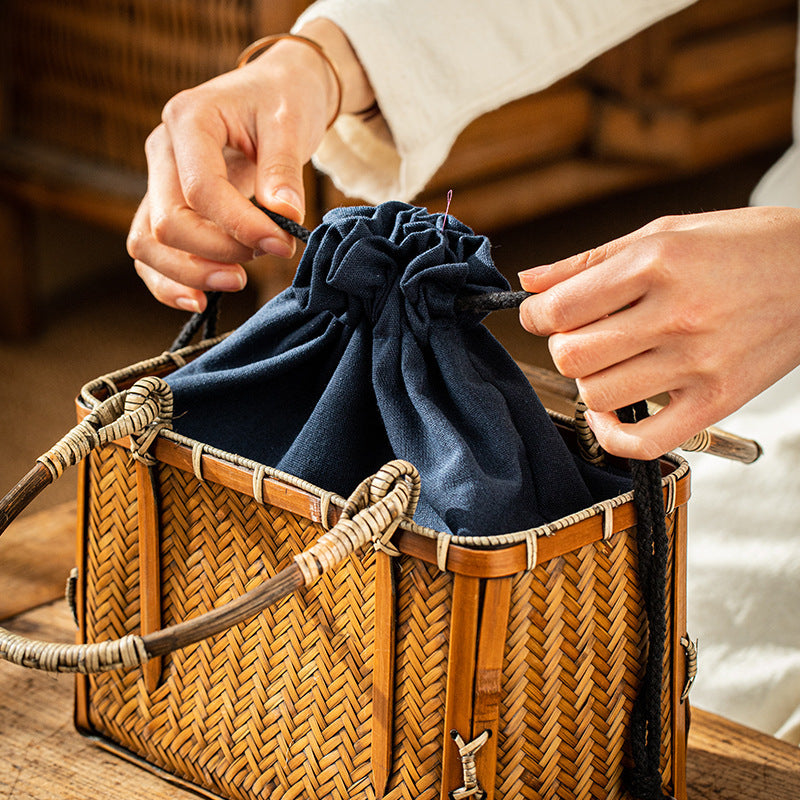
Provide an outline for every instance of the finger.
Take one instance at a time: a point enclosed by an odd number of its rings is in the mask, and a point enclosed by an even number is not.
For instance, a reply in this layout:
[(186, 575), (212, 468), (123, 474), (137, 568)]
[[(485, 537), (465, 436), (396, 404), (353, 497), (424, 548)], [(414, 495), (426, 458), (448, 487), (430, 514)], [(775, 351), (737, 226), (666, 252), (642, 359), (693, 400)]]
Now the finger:
[(647, 303), (643, 302), (572, 331), (552, 334), (548, 340), (548, 346), (555, 366), (562, 375), (572, 378), (583, 378), (639, 355), (657, 346), (659, 339), (651, 316), (646, 308)]
[(146, 148), (148, 167), (149, 227), (155, 239), (171, 248), (193, 253), (215, 261), (230, 262), (249, 260), (253, 251), (234, 239), (210, 220), (200, 215), (186, 204), (180, 182), (170, 141), (165, 128), (161, 126), (147, 139)]
[(651, 350), (576, 381), (581, 398), (591, 410), (606, 412), (610, 412), (643, 399), (671, 392), (675, 394), (680, 388), (689, 385), (690, 378), (686, 374), (679, 354), (657, 350)]
[(293, 238), (248, 201), (229, 180), (223, 150), (228, 143), (228, 135), (221, 120), (217, 128), (204, 129), (205, 121), (192, 121), (190, 114), (188, 119), (182, 116), (166, 124), (173, 148), (178, 179), (186, 205), (204, 219), (210, 220), (235, 241), (245, 246), (252, 256), (253, 251), (289, 258), (294, 252), (295, 246)]
[(707, 425), (692, 419), (683, 402), (675, 401), (656, 414), (634, 424), (622, 423), (613, 412), (587, 411), (586, 418), (601, 447), (613, 455), (641, 460), (652, 460), (676, 448), (704, 429)]
[(155, 243), (151, 246), (138, 247), (134, 252), (136, 260), (141, 262), (178, 285), (200, 291), (214, 291), (233, 292), (240, 291), (246, 285), (247, 274), (240, 264), (225, 264), (204, 259)]
[[(169, 305), (184, 307), (177, 304), (178, 297), (182, 295), (187, 302), (201, 300), (203, 291), (238, 291), (244, 287), (248, 276), (240, 264), (226, 264), (199, 258), (183, 251), (167, 247), (155, 240), (149, 229), (149, 196), (146, 195), (136, 212), (127, 240), (127, 251), (137, 264), (147, 268), (144, 273), (138, 265), (136, 271), (149, 277), (144, 281), (158, 298)], [(163, 275), (169, 282), (170, 289), (163, 288), (153, 273)], [(179, 293), (175, 286), (183, 287), (183, 294)]]
[(543, 292), (562, 281), (600, 264), (621, 252), (633, 243), (652, 232), (655, 222), (651, 224), (604, 244), (553, 263), (539, 266), (518, 273), (522, 288), (528, 291), (536, 293)]
[(159, 302), (174, 308), (191, 312), (199, 312), (205, 309), (206, 301), (205, 293), (177, 283), (143, 262), (135, 260), (134, 265), (136, 271), (150, 292)]
[(265, 207), (298, 223), (302, 223), (305, 215), (305, 193), (303, 179), (304, 158), (297, 150), (297, 141), (289, 126), (272, 124), (266, 127), (265, 131), (259, 133), (259, 145), (257, 165), (255, 193), (256, 197)]
[(637, 268), (640, 262), (647, 259), (647, 255), (627, 249), (604, 261), (593, 269), (578, 272), (539, 294), (527, 298), (520, 307), (520, 322), (525, 329), (537, 335), (546, 336), (559, 332), (571, 331), (599, 320), (641, 299), (649, 285), (648, 271)]

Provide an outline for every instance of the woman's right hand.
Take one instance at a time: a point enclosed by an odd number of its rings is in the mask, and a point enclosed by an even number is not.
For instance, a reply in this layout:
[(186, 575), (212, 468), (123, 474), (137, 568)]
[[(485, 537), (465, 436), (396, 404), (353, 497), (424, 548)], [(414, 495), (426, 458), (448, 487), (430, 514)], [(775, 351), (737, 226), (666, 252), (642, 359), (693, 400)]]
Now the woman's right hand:
[[(284, 38), (247, 65), (174, 96), (165, 106), (161, 123), (148, 138), (145, 146), (148, 168), (148, 190), (133, 219), (127, 242), (137, 272), (153, 295), (164, 304), (193, 312), (205, 308), (205, 291), (236, 291), (244, 287), (247, 277), (240, 263), (262, 254), (291, 257), (295, 245), (291, 237), (248, 201), (252, 195), (264, 206), (299, 223), (305, 214), (303, 168), (319, 145), (339, 102), (337, 82), (328, 63), (311, 45)], [(369, 106), (373, 92), (344, 35), (334, 24), (321, 18), (310, 23), (301, 33), (319, 42), (337, 66), (341, 79), (343, 112)]]
[[(534, 294), (521, 305), (521, 322), (528, 332), (547, 337), (555, 366), (562, 374), (575, 379), (588, 409), (586, 417), (603, 449), (626, 458), (652, 459), (676, 447), (705, 428), (719, 422), (800, 364), (800, 210), (793, 208), (753, 207), (662, 218), (636, 231), (594, 249), (520, 274), (522, 287)], [(664, 393), (670, 401), (660, 412), (635, 424), (621, 423), (614, 410)]]

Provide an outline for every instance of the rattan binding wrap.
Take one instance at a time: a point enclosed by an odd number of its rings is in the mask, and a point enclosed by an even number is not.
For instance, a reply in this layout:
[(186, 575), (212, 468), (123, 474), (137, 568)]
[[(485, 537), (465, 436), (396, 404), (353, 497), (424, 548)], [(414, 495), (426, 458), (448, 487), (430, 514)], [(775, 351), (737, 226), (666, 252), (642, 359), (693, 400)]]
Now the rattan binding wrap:
[[(451, 541), (442, 554), (440, 534), (405, 523), (393, 540), (402, 553), (396, 559), (372, 550), (350, 558), (310, 587), (227, 632), (162, 658), (150, 680), (141, 669), (78, 678), (77, 725), (115, 748), (211, 795), (232, 798), (372, 798), (377, 795), (398, 800), (443, 798), (461, 783), (461, 765), (449, 732), (454, 727), (467, 742), (489, 729), (493, 734), (475, 757), (478, 781), (489, 798), (628, 798), (622, 787), (627, 725), (645, 654), (641, 651), (645, 620), (636, 580), (635, 530), (629, 499), (625, 497), (537, 531), (471, 543)], [(288, 476), (206, 449), (193, 461), (191, 443), (165, 431), (152, 451), (158, 462), (151, 470), (159, 502), (161, 626), (176, 623), (239, 596), (309, 547), (339, 515), (343, 501)], [(141, 630), (140, 535), (137, 509), (142, 471), (131, 459), (124, 442), (106, 445), (89, 456), (81, 473), (84, 508), (79, 614), (83, 640), (103, 641)], [(685, 704), (681, 704), (685, 513), (688, 479), (683, 462), (664, 462), (671, 548), (663, 701), (662, 776), (665, 789), (684, 798)], [(383, 599), (377, 591), (384, 558), (392, 574), (394, 642), (391, 754), (384, 779), (374, 745), (374, 682)], [(144, 372), (167, 372), (173, 356), (95, 381), (82, 395), (88, 405), (110, 385), (122, 388)], [(221, 481), (227, 468), (243, 477)]]

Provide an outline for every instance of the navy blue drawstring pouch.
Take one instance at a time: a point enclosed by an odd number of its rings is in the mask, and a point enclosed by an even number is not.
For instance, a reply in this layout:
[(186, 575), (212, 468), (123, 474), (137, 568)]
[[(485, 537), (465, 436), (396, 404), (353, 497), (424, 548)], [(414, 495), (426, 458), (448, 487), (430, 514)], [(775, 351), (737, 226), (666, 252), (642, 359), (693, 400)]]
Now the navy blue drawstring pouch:
[(461, 309), (456, 299), (468, 295), (508, 290), (509, 286), (492, 262), (489, 241), (455, 219), (394, 201), (375, 207), (342, 208), (331, 211), (311, 234), (292, 286), (267, 304), (222, 343), (168, 377), (175, 399), (174, 427), (179, 433), (290, 473), (346, 497), (358, 483), (394, 457), (413, 462), (422, 476), (422, 496), (414, 519), (419, 524), (458, 535), (487, 535), (511, 532), (541, 525), (630, 489), (629, 477), (590, 466), (569, 451), (530, 385), (507, 352), (482, 324), (483, 313)]

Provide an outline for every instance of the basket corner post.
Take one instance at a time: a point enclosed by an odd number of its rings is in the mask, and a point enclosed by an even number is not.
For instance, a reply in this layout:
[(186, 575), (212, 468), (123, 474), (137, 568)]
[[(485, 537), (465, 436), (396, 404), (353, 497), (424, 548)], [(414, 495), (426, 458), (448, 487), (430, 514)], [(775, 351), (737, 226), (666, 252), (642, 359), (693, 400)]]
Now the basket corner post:
[(463, 797), (493, 800), (495, 792), (503, 664), (510, 604), (512, 577), (483, 579), (454, 574), (453, 604), (443, 744), (441, 800), (458, 800)]

